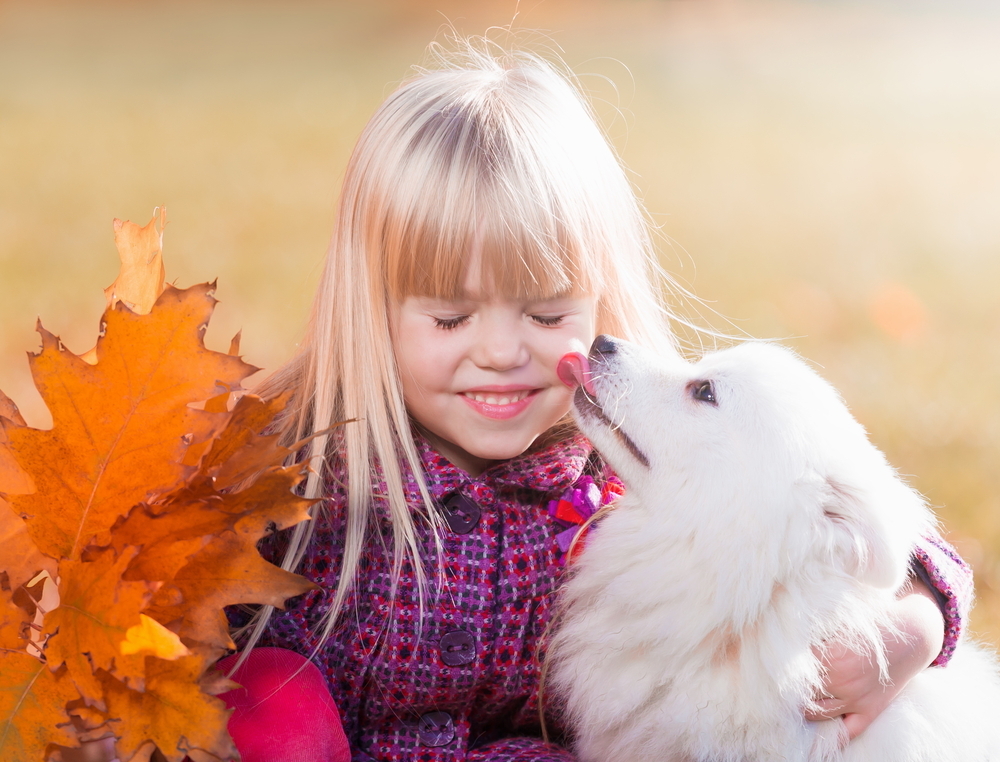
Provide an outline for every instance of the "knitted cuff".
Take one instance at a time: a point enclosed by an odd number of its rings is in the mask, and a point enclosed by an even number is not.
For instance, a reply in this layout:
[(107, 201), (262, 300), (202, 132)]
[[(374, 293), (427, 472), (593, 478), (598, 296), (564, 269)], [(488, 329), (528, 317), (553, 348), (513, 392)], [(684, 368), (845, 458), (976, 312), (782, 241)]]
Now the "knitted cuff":
[(931, 666), (943, 666), (948, 663), (966, 627), (973, 600), (973, 585), (972, 570), (960, 557), (953, 547), (939, 536), (929, 535), (924, 537), (915, 549), (911, 565), (914, 574), (922, 579), (934, 593), (945, 619), (945, 632), (943, 648)]

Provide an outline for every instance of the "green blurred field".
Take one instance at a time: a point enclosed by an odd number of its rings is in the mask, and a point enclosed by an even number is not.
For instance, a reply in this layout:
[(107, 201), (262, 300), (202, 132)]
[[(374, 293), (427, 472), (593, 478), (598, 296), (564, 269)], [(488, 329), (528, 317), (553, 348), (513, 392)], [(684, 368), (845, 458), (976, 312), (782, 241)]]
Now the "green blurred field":
[[(515, 26), (546, 30), (597, 100), (597, 107), (662, 232), (663, 263), (708, 304), (680, 304), (682, 313), (726, 333), (781, 338), (820, 365), (892, 460), (941, 512), (948, 534), (977, 569), (980, 602), (974, 625), (984, 637), (1000, 643), (1000, 340), (1000, 50), (1000, 15), (973, 3), (722, 2), (627, 0), (521, 1)], [(23, 353), (39, 345), (33, 330), (36, 315), (78, 353), (93, 345), (106, 287), (118, 271), (110, 224), (115, 216), (145, 222), (159, 203), (168, 207), (165, 256), (169, 278), (183, 285), (219, 277), (219, 304), (208, 342), (220, 349), (242, 327), (246, 359), (271, 370), (289, 356), (301, 331), (328, 237), (339, 178), (352, 144), (367, 117), (449, 18), (462, 32), (478, 32), (514, 19), (515, 1), (26, 3), (0, 1), (0, 384), (36, 426), (49, 423), (30, 382)]]

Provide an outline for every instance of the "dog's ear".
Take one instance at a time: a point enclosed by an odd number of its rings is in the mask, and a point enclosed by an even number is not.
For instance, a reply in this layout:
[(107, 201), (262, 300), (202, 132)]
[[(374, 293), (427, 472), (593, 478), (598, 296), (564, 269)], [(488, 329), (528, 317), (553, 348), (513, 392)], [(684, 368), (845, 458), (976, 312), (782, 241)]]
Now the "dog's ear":
[(824, 481), (822, 512), (832, 561), (845, 572), (871, 585), (894, 589), (902, 584), (906, 576), (910, 554), (919, 533), (919, 526), (927, 512), (921, 500), (911, 489), (897, 479), (873, 491), (857, 489), (828, 476)]

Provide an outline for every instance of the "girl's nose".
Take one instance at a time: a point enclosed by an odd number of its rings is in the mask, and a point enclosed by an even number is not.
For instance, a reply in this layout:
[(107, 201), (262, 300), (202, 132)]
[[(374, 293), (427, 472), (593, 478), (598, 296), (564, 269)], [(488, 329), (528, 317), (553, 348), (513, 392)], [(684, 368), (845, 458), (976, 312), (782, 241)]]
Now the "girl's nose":
[(529, 353), (518, 326), (496, 322), (492, 322), (484, 326), (478, 337), (473, 354), (474, 361), (479, 367), (501, 371), (511, 370), (528, 363)]

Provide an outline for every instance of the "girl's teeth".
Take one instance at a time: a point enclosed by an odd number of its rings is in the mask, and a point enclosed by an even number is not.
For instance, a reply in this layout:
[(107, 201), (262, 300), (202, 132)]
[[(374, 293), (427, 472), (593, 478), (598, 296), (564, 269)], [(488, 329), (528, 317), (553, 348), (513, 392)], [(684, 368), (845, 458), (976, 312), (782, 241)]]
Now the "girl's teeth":
[(465, 394), (469, 397), (478, 402), (482, 402), (486, 404), (502, 406), (521, 401), (527, 395), (527, 391), (510, 397), (505, 396), (499, 398), (491, 396), (483, 396), (479, 394)]

